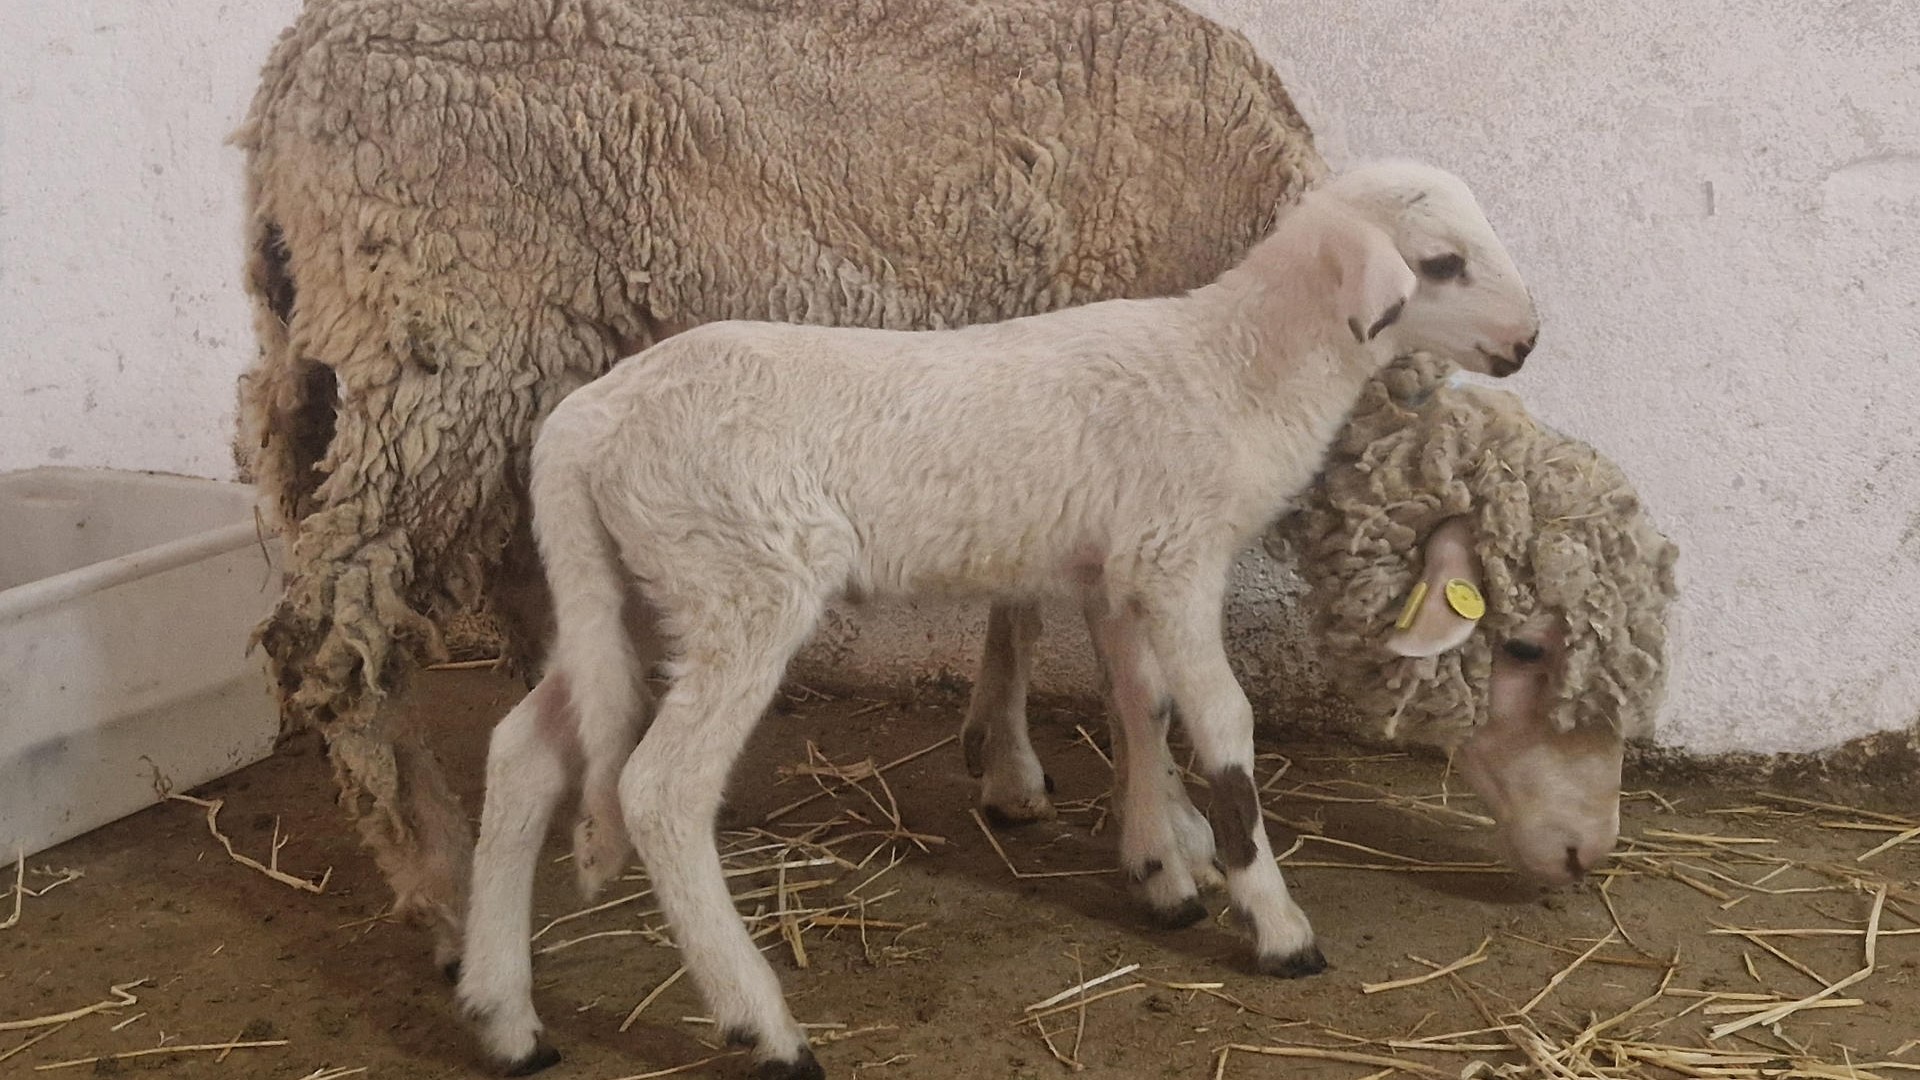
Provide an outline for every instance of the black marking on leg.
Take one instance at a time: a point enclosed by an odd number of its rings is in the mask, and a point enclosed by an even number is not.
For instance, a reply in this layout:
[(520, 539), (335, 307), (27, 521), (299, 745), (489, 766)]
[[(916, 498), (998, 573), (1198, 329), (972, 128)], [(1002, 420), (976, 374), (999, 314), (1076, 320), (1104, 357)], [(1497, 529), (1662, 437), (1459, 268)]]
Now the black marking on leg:
[(534, 1049), (524, 1058), (508, 1066), (503, 1075), (511, 1077), (519, 1077), (531, 1075), (559, 1063), (562, 1059), (557, 1049), (543, 1041), (536, 1041)]
[(440, 965), (440, 971), (443, 977), (448, 983), (457, 985), (462, 972), (462, 960), (457, 957)]
[(722, 1035), (723, 1041), (727, 1046), (750, 1049), (758, 1045), (759, 1036), (749, 1029), (735, 1026), (727, 1028)]
[(756, 1080), (825, 1080), (825, 1073), (809, 1047), (803, 1047), (797, 1057), (791, 1062), (772, 1060), (761, 1063), (755, 1070)]
[(1052, 776), (1048, 773), (1043, 773), (1043, 787), (1045, 792), (1050, 796), (1056, 792), (1055, 782)]
[(1187, 928), (1207, 918), (1209, 912), (1197, 896), (1190, 896), (1174, 907), (1169, 909), (1151, 908), (1152, 921), (1157, 928), (1164, 930), (1178, 930)]
[(987, 731), (984, 724), (963, 726), (962, 739), (963, 760), (966, 770), (971, 777), (978, 778), (984, 775)]
[(1238, 765), (1232, 765), (1215, 773), (1211, 778), (1212, 796), (1207, 817), (1214, 831), (1217, 849), (1222, 860), (1229, 870), (1241, 870), (1252, 863), (1257, 853), (1254, 833), (1259, 824), (1259, 806), (1256, 792), (1246, 769)]
[(1153, 719), (1157, 728), (1163, 732), (1170, 728), (1177, 714), (1175, 705), (1171, 698), (1162, 698), (1155, 706), (1153, 710)]
[(1289, 979), (1306, 977), (1325, 971), (1330, 966), (1318, 946), (1311, 944), (1296, 952), (1285, 956), (1276, 954), (1259, 956), (1256, 960), (1256, 969), (1261, 974)]

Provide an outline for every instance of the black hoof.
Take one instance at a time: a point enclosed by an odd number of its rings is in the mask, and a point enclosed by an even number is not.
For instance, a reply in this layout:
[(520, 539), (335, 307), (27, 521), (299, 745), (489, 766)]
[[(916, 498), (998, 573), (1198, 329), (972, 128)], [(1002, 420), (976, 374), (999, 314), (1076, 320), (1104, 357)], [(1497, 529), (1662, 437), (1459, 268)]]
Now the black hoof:
[(461, 961), (458, 957), (441, 965), (440, 972), (445, 980), (450, 984), (458, 984), (462, 970)]
[(543, 1041), (537, 1041), (534, 1049), (527, 1057), (509, 1066), (503, 1073), (509, 1077), (519, 1077), (531, 1075), (561, 1062), (561, 1055), (555, 1048)]
[(797, 1058), (791, 1062), (769, 1061), (761, 1063), (755, 1071), (755, 1080), (825, 1080), (825, 1073), (810, 1048), (803, 1048)]
[(732, 1047), (750, 1049), (757, 1045), (759, 1040), (755, 1034), (748, 1029), (740, 1027), (730, 1027), (722, 1033), (723, 1044)]
[(1263, 955), (1256, 958), (1256, 969), (1260, 974), (1289, 979), (1307, 977), (1324, 971), (1330, 966), (1317, 945), (1311, 945), (1291, 955)]
[(990, 805), (982, 806), (982, 812), (989, 825), (996, 830), (1009, 830), (1033, 823), (1035, 819), (1013, 818), (996, 806)]
[(1045, 791), (1048, 795), (1052, 795), (1056, 792), (1055, 782), (1051, 775), (1043, 772), (1043, 786)]
[(1208, 910), (1196, 895), (1169, 909), (1150, 908), (1150, 916), (1155, 926), (1162, 930), (1180, 930), (1194, 925), (1208, 917)]

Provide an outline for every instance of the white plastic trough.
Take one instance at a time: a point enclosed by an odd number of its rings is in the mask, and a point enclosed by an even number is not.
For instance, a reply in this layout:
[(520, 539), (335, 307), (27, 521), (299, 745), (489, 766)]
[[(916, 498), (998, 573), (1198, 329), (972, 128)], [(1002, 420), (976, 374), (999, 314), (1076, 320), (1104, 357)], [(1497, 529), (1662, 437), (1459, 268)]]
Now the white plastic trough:
[(260, 658), (246, 656), (248, 635), (278, 597), (277, 542), (257, 533), (252, 489), (237, 484), (121, 471), (48, 468), (0, 474), (0, 867), (157, 802), (156, 775), (181, 791), (266, 757), (279, 729)]

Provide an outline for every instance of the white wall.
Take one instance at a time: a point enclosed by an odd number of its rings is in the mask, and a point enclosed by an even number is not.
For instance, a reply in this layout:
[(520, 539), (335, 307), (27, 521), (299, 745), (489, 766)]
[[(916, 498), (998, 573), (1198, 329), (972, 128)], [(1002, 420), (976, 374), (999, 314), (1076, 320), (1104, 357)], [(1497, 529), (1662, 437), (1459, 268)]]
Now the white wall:
[(1536, 291), (1545, 319), (1540, 348), (1516, 388), (1544, 419), (1595, 444), (1623, 465), (1683, 553), (1679, 667), (1663, 722), (1664, 738), (1702, 751), (1807, 749), (1920, 720), (1920, 4), (1910, 0), (1725, 0), (1713, 4), (1614, 0), (1313, 0), (1196, 0), (1195, 7), (1247, 33), (1296, 94), (1333, 163), (1389, 153), (1425, 157), (1463, 173), (1476, 188)]
[[(1287, 78), (1333, 161), (1404, 153), (1434, 160), (1472, 180), (1536, 289), (1546, 322), (1539, 354), (1515, 383), (1543, 417), (1618, 458), (1683, 551), (1679, 665), (1663, 737), (1698, 751), (1806, 749), (1913, 723), (1920, 714), (1920, 203), (1920, 5), (1910, 0), (1727, 0), (1717, 3), (1352, 0), (1194, 0), (1200, 9), (1246, 32)], [(58, 462), (228, 476), (233, 379), (254, 352), (238, 278), (238, 154), (220, 143), (240, 117), (267, 46), (298, 4), (0, 0), (0, 464), (0, 469)], [(942, 662), (965, 670), (968, 645), (935, 618), (895, 615), (867, 625), (854, 660), (877, 673)], [(1079, 630), (1057, 620), (1048, 672), (1057, 685), (1085, 685)], [(1252, 566), (1238, 626), (1271, 620), (1283, 589)], [(1270, 653), (1253, 656), (1252, 681), (1284, 682), (1298, 671)]]
[(0, 471), (49, 463), (143, 469), (230, 479), (234, 380), (254, 354), (247, 303), (239, 287), (241, 154), (221, 144), (243, 116), (267, 48), (298, 11), (298, 0), (210, 3), (205, 0), (0, 0), (0, 326)]

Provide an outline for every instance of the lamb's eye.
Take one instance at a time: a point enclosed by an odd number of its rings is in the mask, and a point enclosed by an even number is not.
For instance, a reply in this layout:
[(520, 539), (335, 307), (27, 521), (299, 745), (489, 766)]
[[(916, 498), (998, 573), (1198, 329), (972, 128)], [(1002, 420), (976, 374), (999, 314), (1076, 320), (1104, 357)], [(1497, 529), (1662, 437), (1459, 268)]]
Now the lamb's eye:
[(1512, 659), (1523, 662), (1531, 662), (1539, 660), (1545, 656), (1545, 649), (1538, 644), (1518, 639), (1508, 639), (1502, 643), (1501, 648)]
[(1419, 274), (1432, 281), (1448, 281), (1463, 277), (1465, 273), (1465, 258), (1455, 252), (1420, 260), (1418, 264)]

